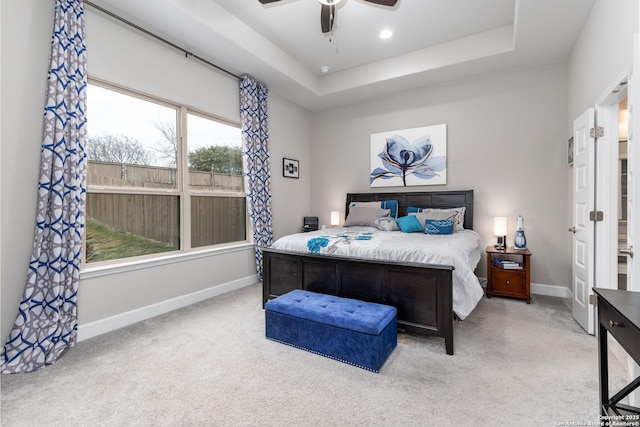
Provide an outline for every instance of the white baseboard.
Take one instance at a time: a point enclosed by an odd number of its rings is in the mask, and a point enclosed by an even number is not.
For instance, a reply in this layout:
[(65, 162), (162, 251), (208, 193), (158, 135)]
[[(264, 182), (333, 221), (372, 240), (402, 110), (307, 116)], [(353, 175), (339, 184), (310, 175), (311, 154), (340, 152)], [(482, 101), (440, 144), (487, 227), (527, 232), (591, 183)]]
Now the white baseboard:
[(77, 340), (78, 342), (124, 327), (159, 315), (203, 301), (210, 298), (230, 292), (255, 284), (259, 282), (257, 275), (254, 275), (229, 282), (206, 289), (174, 298), (130, 311), (82, 325), (78, 325), (78, 331)]
[(565, 298), (570, 298), (571, 294), (568, 288), (563, 286), (551, 285), (536, 283), (531, 283), (530, 288), (531, 294), (533, 294), (549, 296)]
[[(181, 308), (230, 292), (258, 283), (257, 274), (188, 294), (103, 319), (78, 326), (78, 332), (77, 341), (79, 342), (162, 314)], [(570, 292), (567, 287), (533, 283), (531, 283), (531, 293), (534, 294), (566, 298), (570, 298)], [(486, 278), (480, 278), (481, 283), (486, 287)]]

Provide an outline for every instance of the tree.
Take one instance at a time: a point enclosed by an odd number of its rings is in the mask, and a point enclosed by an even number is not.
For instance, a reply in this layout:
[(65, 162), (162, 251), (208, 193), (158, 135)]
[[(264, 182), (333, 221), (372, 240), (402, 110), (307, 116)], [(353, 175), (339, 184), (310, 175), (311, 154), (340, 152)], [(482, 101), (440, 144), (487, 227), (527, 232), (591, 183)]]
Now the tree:
[(155, 128), (160, 132), (162, 139), (154, 148), (155, 152), (165, 161), (165, 165), (169, 167), (175, 168), (177, 163), (178, 150), (176, 128), (175, 121), (173, 122), (159, 120), (152, 123)]
[(231, 175), (242, 175), (242, 154), (240, 148), (236, 147), (220, 146), (210, 146), (208, 147), (202, 147), (190, 152), (188, 157), (190, 169)]
[(89, 160), (104, 162), (109, 162), (125, 164), (149, 165), (151, 161), (151, 155), (139, 141), (130, 138), (122, 135), (115, 135), (105, 134), (105, 135), (94, 137), (89, 137), (87, 149)]

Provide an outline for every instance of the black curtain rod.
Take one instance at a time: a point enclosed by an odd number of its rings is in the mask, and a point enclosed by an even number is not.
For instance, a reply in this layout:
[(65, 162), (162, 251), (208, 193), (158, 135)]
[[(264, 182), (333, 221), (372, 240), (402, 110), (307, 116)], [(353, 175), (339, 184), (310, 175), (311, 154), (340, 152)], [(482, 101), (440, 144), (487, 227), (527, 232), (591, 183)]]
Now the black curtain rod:
[(89, 1), (85, 0), (84, 4), (88, 5), (107, 15), (140, 31), (151, 37), (164, 43), (185, 54), (185, 57), (192, 57), (222, 72), (239, 80), (243, 80), (241, 77), (191, 52), (137, 25), (105, 9)]

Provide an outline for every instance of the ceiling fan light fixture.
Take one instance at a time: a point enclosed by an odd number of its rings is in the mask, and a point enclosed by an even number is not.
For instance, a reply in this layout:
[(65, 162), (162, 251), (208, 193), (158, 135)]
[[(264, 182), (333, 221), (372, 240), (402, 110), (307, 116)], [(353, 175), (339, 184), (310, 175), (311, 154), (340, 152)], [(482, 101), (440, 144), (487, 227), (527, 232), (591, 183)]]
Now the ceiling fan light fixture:
[(343, 0), (318, 0), (321, 4), (329, 6), (334, 6), (340, 3)]

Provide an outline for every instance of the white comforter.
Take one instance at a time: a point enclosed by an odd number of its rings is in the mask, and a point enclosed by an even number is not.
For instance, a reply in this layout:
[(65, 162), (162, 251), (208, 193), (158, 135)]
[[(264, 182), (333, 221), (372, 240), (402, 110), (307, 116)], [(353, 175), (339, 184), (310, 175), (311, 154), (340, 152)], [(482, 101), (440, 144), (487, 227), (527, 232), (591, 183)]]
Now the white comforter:
[(329, 253), (340, 256), (434, 264), (449, 265), (455, 267), (453, 274), (453, 310), (460, 319), (466, 318), (476, 306), (483, 295), (483, 290), (474, 271), (481, 257), (482, 249), (480, 236), (472, 230), (466, 230), (447, 235), (428, 235), (421, 233), (404, 233), (397, 231), (382, 231), (368, 227), (331, 228), (330, 229), (284, 236), (278, 240), (271, 246), (276, 249), (307, 253)]

